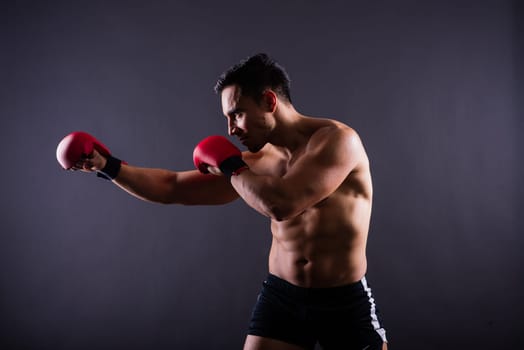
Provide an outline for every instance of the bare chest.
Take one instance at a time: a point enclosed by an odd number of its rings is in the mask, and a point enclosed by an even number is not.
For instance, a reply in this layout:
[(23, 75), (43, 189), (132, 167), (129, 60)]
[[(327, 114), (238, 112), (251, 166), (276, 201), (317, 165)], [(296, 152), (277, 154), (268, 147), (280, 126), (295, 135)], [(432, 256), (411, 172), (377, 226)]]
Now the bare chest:
[(302, 157), (304, 152), (299, 150), (295, 153), (289, 156), (285, 156), (274, 152), (268, 152), (257, 158), (252, 160), (249, 165), (252, 170), (258, 174), (271, 176), (282, 177), (286, 175), (293, 165), (300, 161)]

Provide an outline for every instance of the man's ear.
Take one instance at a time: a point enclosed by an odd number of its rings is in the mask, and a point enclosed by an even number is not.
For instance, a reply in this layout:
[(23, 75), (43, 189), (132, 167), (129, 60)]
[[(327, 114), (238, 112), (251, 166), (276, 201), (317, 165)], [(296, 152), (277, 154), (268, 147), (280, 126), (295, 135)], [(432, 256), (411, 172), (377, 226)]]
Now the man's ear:
[(262, 101), (265, 108), (267, 108), (270, 113), (274, 113), (276, 109), (277, 105), (277, 96), (275, 92), (269, 89), (268, 89), (263, 92), (263, 97)]

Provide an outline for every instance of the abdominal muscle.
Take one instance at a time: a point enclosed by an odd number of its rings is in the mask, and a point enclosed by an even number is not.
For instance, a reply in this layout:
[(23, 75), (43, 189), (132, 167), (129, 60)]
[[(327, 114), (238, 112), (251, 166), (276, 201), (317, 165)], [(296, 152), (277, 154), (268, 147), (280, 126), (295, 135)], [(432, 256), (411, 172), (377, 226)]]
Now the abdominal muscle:
[(273, 221), (271, 226), (273, 237), (269, 258), (269, 272), (297, 286), (316, 288), (333, 287), (352, 283), (362, 279), (367, 270), (366, 250), (370, 205), (365, 201), (359, 204), (354, 202), (349, 208), (340, 208), (339, 203), (331, 208), (329, 203), (324, 203), (318, 207), (313, 207), (295, 218), (280, 222)]

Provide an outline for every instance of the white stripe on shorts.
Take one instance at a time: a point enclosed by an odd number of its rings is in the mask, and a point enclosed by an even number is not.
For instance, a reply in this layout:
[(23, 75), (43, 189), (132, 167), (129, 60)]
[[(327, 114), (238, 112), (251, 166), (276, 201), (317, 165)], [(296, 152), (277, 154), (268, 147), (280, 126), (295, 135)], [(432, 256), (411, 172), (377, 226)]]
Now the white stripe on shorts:
[(363, 277), (361, 281), (365, 291), (367, 292), (368, 298), (370, 305), (370, 313), (372, 326), (379, 335), (384, 342), (387, 342), (385, 329), (381, 327), (376, 314), (376, 306), (374, 300), (372, 296), (371, 288), (368, 286), (367, 281), (365, 277)]

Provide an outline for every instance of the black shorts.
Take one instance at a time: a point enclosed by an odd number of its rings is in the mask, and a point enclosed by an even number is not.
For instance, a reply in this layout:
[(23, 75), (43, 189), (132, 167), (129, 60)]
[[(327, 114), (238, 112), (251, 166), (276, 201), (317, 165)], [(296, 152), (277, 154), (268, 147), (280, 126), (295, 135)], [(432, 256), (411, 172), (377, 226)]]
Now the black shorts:
[(270, 274), (264, 283), (253, 311), (248, 334), (258, 336), (280, 340), (289, 343), (298, 345), (307, 349), (313, 349), (317, 342), (325, 349), (351, 349), (365, 350), (382, 349), (382, 345), (386, 340), (385, 332), (378, 315), (375, 303), (365, 277), (358, 282), (343, 286), (330, 288), (304, 288), (296, 286), (276, 276)]

